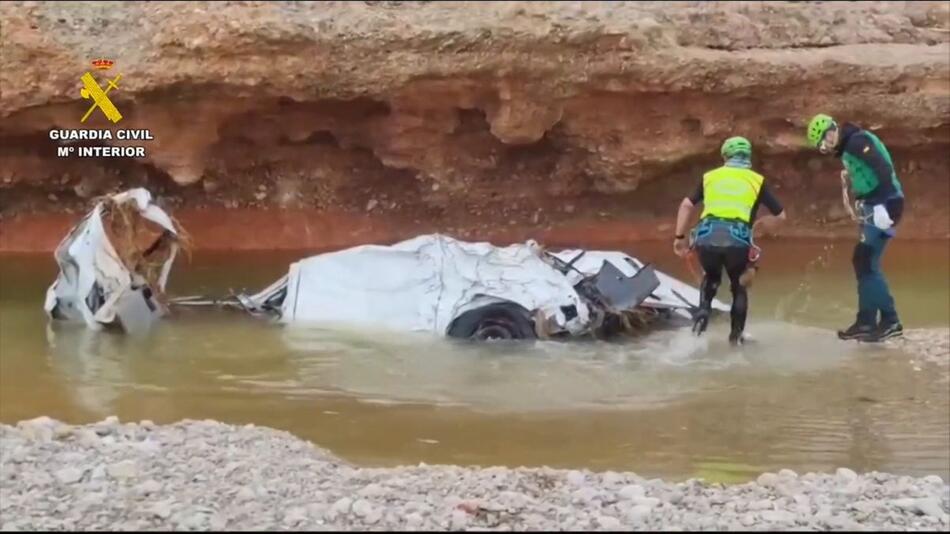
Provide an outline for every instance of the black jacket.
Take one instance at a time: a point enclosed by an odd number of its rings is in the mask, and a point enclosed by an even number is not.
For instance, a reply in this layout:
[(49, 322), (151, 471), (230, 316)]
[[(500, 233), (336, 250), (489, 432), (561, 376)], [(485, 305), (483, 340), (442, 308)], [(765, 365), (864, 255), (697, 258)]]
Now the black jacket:
[(867, 135), (865, 130), (852, 123), (844, 123), (841, 128), (839, 143), (835, 151), (835, 157), (842, 158), (846, 153), (859, 159), (873, 171), (877, 178), (878, 183), (877, 187), (868, 193), (857, 198), (869, 206), (884, 204), (892, 220), (896, 225), (902, 216), (904, 204), (903, 198), (895, 198), (896, 189), (892, 180), (893, 167), (887, 158)]

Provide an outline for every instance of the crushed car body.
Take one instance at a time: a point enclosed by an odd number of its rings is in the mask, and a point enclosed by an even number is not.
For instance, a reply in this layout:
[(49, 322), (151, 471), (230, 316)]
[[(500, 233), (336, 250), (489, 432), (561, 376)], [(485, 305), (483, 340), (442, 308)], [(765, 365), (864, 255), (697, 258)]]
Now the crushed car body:
[[(284, 324), (333, 323), (378, 327), (406, 331), (425, 331), (456, 338), (499, 339), (567, 338), (590, 335), (601, 338), (659, 327), (688, 325), (698, 310), (699, 290), (621, 252), (574, 250), (548, 252), (533, 241), (501, 247), (485, 242), (464, 242), (442, 234), (420, 236), (388, 246), (365, 245), (305, 258), (292, 264), (287, 274), (261, 292), (236, 297), (241, 307), (254, 314), (268, 316)], [(712, 304), (715, 311), (728, 311), (728, 306), (717, 300)]]
[(154, 203), (149, 190), (137, 188), (100, 199), (59, 244), (54, 255), (60, 270), (59, 275), (47, 291), (44, 308), (50, 318), (59, 321), (83, 323), (92, 330), (115, 329), (130, 333), (146, 331), (169, 311), (164, 289), (180, 246), (181, 232), (170, 216)]

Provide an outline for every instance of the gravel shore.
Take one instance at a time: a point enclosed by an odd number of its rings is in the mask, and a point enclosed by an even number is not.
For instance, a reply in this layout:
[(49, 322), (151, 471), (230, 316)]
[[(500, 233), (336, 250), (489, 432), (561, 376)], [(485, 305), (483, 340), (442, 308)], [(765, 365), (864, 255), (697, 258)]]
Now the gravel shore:
[(950, 484), (936, 476), (917, 478), (872, 472), (859, 475), (845, 468), (831, 474), (764, 473), (754, 483), (726, 486), (695, 480), (679, 483), (645, 479), (631, 473), (572, 471), (543, 468), (471, 468), (423, 465), (397, 468), (359, 468), (285, 432), (252, 426), (233, 426), (211, 421), (189, 421), (159, 426), (147, 421), (122, 424), (114, 416), (99, 423), (75, 427), (46, 418), (0, 426), (0, 527), (4, 530), (206, 530), (210, 529), (415, 530), (654, 530), (658, 529), (767, 530), (947, 530), (950, 526)]

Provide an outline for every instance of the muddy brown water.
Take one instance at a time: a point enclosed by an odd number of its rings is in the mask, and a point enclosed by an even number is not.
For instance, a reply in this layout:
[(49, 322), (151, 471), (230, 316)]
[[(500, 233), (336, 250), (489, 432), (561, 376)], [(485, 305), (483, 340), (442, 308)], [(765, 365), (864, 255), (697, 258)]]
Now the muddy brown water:
[[(945, 368), (920, 368), (899, 348), (838, 342), (833, 331), (851, 321), (855, 299), (850, 263), (851, 242), (793, 242), (766, 244), (763, 269), (752, 290), (749, 330), (756, 342), (736, 351), (727, 347), (725, 321), (714, 324), (708, 337), (697, 340), (685, 332), (664, 332), (626, 343), (542, 343), (520, 348), (467, 347), (426, 335), (276, 327), (233, 312), (185, 310), (142, 339), (88, 332), (81, 328), (49, 328), (42, 309), (43, 294), (57, 272), (51, 255), (0, 255), (0, 420), (7, 423), (43, 415), (81, 424), (109, 416), (162, 423), (188, 418), (264, 425), (287, 430), (364, 465), (430, 464), (517, 465), (623, 470), (677, 479), (699, 476), (712, 480), (741, 481), (767, 470), (790, 468), (801, 472), (844, 467), (950, 478), (950, 401)], [(894, 243), (884, 263), (907, 328), (947, 328), (950, 323), (950, 256), (946, 241)], [(200, 254), (177, 263), (171, 278), (171, 294), (224, 294), (230, 289), (259, 289), (285, 273), (288, 263), (307, 253)], [(692, 272), (671, 254), (666, 243), (617, 244), (609, 248), (622, 249), (689, 281)]]

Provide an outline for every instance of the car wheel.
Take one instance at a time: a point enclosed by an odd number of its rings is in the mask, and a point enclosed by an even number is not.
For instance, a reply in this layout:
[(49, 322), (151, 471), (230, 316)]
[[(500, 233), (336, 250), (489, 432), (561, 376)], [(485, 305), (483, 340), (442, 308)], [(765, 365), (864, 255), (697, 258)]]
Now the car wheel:
[(523, 307), (513, 303), (506, 302), (487, 305), (464, 313), (452, 321), (447, 332), (449, 337), (468, 339), (480, 341), (537, 339), (533, 320), (530, 313)]

